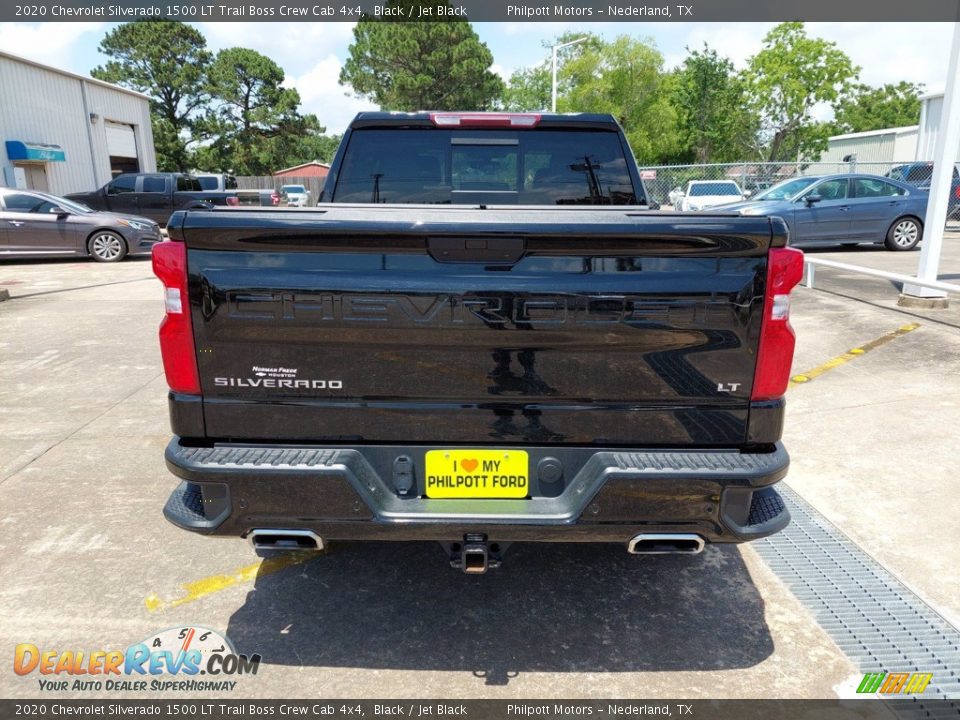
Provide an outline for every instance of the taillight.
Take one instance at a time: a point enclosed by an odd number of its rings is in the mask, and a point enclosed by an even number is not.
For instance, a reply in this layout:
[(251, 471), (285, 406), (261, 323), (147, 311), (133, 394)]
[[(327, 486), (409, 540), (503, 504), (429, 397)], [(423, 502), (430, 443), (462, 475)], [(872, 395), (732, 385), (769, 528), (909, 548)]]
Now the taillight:
[(238, 196), (228, 196), (226, 199), (226, 206), (239, 206), (240, 202)]
[(959, 184), (955, 187), (954, 192), (954, 194), (956, 199), (960, 200), (960, 184)]
[(529, 128), (536, 127), (541, 119), (541, 115), (536, 113), (430, 113), (430, 120), (436, 127), (498, 127)]
[(795, 248), (773, 248), (768, 253), (764, 310), (751, 400), (767, 400), (781, 397), (786, 392), (795, 346), (795, 335), (789, 322), (790, 292), (803, 278), (803, 253)]
[(161, 353), (168, 386), (172, 391), (187, 394), (201, 394), (190, 313), (187, 284), (187, 265), (186, 248), (183, 242), (166, 241), (154, 245), (152, 252), (153, 271), (163, 284), (166, 315), (160, 325), (159, 334)]

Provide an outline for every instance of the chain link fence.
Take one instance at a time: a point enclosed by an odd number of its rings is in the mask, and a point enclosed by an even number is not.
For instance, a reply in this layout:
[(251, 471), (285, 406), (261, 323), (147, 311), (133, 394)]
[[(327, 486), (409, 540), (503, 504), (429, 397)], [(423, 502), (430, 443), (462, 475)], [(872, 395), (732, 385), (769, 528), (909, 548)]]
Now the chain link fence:
[[(657, 166), (641, 167), (643, 182), (650, 197), (667, 210), (673, 209), (675, 202), (691, 180), (734, 181), (741, 191), (754, 195), (784, 180), (800, 176), (811, 176), (852, 172), (892, 177), (922, 187), (929, 184), (934, 163), (854, 162), (828, 162), (824, 163), (747, 163)], [(326, 178), (305, 177), (237, 176), (238, 188), (243, 190), (264, 189), (279, 190), (284, 185), (302, 185), (310, 191), (310, 205), (314, 205), (319, 197)], [(948, 220), (948, 228), (960, 230), (960, 210)], [(955, 181), (956, 188), (960, 181)]]
[[(641, 167), (641, 175), (649, 196), (667, 210), (673, 209), (690, 181), (734, 181), (742, 192), (753, 196), (782, 181), (801, 176), (813, 176), (842, 173), (862, 173), (890, 177), (926, 189), (929, 185), (933, 170), (933, 162), (853, 162), (744, 163), (654, 166)], [(947, 221), (951, 229), (960, 229), (960, 211), (956, 211)], [(955, 171), (953, 189), (955, 193), (960, 185)]]

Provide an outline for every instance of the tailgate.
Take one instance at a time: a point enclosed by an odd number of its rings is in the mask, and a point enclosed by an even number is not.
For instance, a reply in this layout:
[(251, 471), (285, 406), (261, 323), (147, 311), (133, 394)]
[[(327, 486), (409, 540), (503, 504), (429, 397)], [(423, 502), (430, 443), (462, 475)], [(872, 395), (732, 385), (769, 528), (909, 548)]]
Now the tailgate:
[(190, 300), (208, 438), (368, 443), (688, 445), (731, 445), (745, 442), (762, 308), (767, 249), (786, 240), (782, 222), (765, 218), (663, 215), (615, 210), (364, 206), (292, 213), (283, 211), (186, 213), (177, 232), (187, 244)]

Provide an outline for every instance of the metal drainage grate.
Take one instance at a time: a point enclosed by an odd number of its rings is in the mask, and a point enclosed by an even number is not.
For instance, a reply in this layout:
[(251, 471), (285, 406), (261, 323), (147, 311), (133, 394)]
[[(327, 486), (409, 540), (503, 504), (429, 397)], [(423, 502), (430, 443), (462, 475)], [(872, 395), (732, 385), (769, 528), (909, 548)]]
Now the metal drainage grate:
[(888, 701), (889, 706), (902, 718), (957, 718), (960, 714), (960, 702), (941, 702), (946, 699), (960, 697), (960, 632), (919, 598), (782, 482), (777, 487), (791, 512), (792, 522), (783, 532), (751, 544), (758, 553), (790, 588), (839, 646), (865, 672), (921, 672), (934, 674), (931, 683), (923, 694), (906, 699)]

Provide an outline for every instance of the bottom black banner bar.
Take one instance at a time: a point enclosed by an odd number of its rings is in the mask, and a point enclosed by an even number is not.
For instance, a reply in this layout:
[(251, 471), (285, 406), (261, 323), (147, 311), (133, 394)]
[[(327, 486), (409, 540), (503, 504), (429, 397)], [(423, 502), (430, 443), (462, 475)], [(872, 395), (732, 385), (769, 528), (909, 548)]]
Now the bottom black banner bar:
[(865, 720), (899, 718), (960, 718), (960, 701), (925, 699), (917, 697), (838, 700), (440, 700), (221, 700), (199, 699), (158, 700), (0, 700), (0, 718), (109, 718), (142, 717), (189, 720), (228, 718), (345, 718), (351, 720), (377, 720), (402, 718), (417, 720), (452, 720), (458, 718), (472, 718), (476, 720), (568, 720), (572, 718), (593, 718), (627, 720), (663, 717), (704, 720), (808, 720), (823, 718), (834, 720)]

